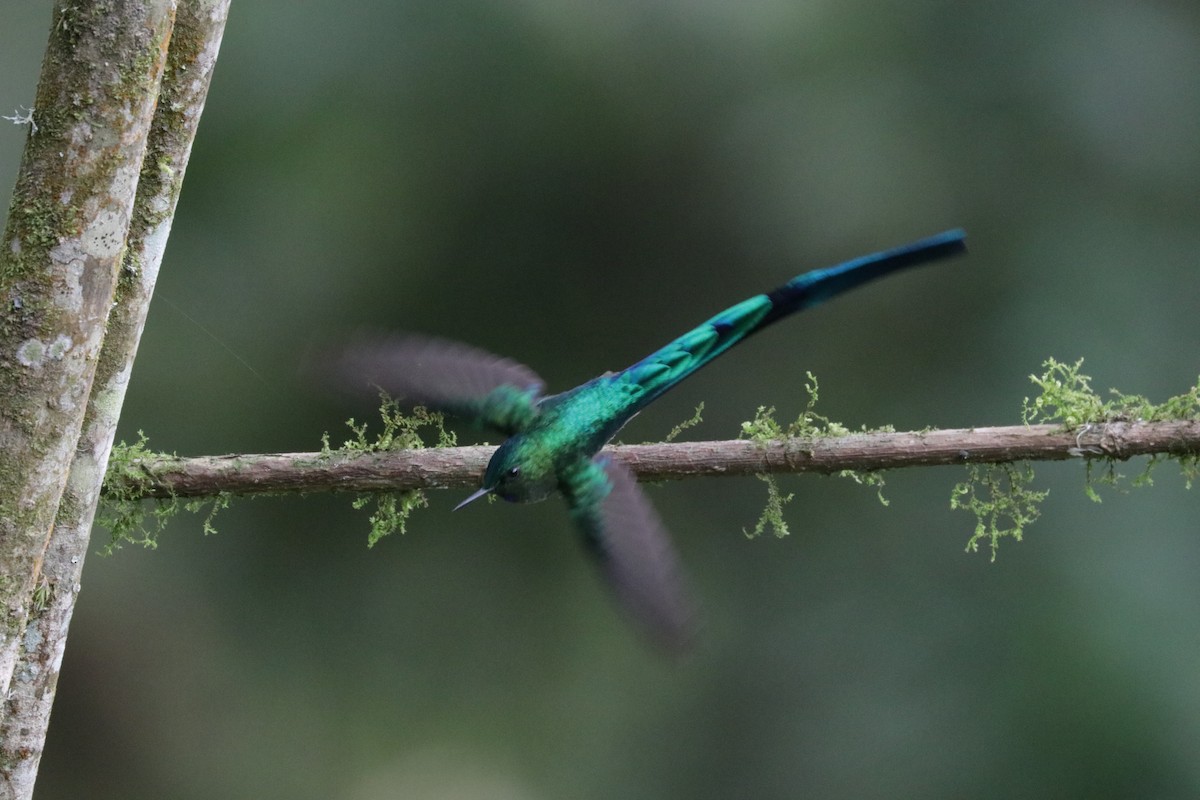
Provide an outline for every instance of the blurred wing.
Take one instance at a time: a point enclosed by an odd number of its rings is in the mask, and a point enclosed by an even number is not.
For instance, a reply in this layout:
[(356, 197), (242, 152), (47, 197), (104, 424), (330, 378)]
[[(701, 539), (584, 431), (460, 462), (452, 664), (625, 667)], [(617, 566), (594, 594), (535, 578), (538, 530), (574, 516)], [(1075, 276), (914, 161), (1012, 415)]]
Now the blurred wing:
[(656, 645), (675, 653), (685, 652), (693, 639), (695, 623), (693, 608), (684, 584), (677, 558), (664, 527), (646, 495), (638, 488), (635, 477), (627, 467), (606, 457), (599, 457), (588, 463), (572, 481), (566, 492), (573, 521), (580, 527), (589, 550), (596, 558), (604, 576), (624, 609)]
[(362, 340), (345, 347), (327, 362), (328, 371), (341, 388), (356, 391), (378, 388), (395, 397), (474, 421), (510, 435), (525, 429), (537, 413), (536, 404), (544, 387), (542, 380), (526, 366), (461, 343), (429, 337), (397, 335), (392, 337)]

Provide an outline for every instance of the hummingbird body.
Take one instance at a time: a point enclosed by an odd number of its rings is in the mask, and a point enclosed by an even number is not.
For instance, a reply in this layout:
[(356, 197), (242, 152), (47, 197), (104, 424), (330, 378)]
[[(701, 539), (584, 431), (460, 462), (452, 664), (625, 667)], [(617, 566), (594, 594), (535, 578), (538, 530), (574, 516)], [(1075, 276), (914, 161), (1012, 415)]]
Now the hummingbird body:
[(542, 396), (542, 380), (524, 366), (468, 346), (442, 340), (407, 336), (360, 344), (346, 349), (336, 364), (340, 376), (370, 383), (392, 394), (493, 427), (508, 435), (488, 464), (480, 488), (458, 507), (490, 493), (512, 502), (535, 502), (558, 492), (565, 496), (571, 515), (621, 603), (656, 643), (678, 650), (690, 639), (692, 615), (670, 544), (659, 519), (627, 468), (597, 453), (640, 410), (731, 347), (774, 322), (883, 275), (963, 252), (965, 233), (954, 229), (913, 243), (798, 276), (770, 293), (757, 295), (732, 306), (622, 371), (604, 374), (560, 394)]

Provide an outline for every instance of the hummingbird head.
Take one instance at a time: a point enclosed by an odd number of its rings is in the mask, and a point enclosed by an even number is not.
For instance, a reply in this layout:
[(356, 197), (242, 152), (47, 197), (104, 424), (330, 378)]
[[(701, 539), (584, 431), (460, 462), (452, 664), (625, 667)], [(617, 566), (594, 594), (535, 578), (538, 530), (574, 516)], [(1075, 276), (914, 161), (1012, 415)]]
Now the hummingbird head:
[(505, 441), (492, 456), (485, 471), (482, 487), (461, 503), (458, 508), (487, 494), (493, 494), (509, 502), (536, 502), (547, 498), (557, 487), (557, 479), (550, 458), (539, 458), (535, 446), (519, 433)]

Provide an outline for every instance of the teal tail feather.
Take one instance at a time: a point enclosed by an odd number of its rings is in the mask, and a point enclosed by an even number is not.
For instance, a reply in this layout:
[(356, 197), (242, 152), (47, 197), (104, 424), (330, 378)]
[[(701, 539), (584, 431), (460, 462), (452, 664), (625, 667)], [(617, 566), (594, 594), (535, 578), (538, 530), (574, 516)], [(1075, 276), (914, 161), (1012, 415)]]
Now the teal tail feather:
[(623, 371), (613, 376), (611, 380), (626, 383), (632, 405), (628, 410), (630, 416), (743, 339), (784, 317), (819, 304), (841, 293), (898, 270), (921, 265), (965, 251), (965, 233), (960, 229), (953, 229), (900, 247), (864, 256), (832, 267), (806, 272), (771, 292), (752, 297), (724, 311)]

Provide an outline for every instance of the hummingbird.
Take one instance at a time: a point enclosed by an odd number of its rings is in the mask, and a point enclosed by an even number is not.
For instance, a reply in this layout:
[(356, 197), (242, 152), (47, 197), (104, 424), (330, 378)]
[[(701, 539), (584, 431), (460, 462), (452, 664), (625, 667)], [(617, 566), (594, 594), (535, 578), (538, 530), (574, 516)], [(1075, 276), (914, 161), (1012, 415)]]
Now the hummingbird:
[(330, 366), (343, 387), (356, 383), (494, 429), (507, 437), (490, 458), (479, 489), (458, 504), (455, 511), (487, 495), (521, 503), (541, 501), (558, 492), (565, 497), (570, 517), (620, 606), (652, 644), (674, 654), (686, 650), (695, 633), (694, 608), (673, 548), (660, 519), (629, 468), (600, 451), (631, 418), (664, 393), (738, 343), (776, 321), (890, 273), (965, 252), (965, 232), (957, 228), (905, 245), (802, 274), (775, 289), (745, 300), (721, 312), (626, 369), (603, 374), (564, 392), (546, 395), (543, 379), (524, 365), (462, 343), (420, 335), (400, 334), (359, 341), (341, 349)]

